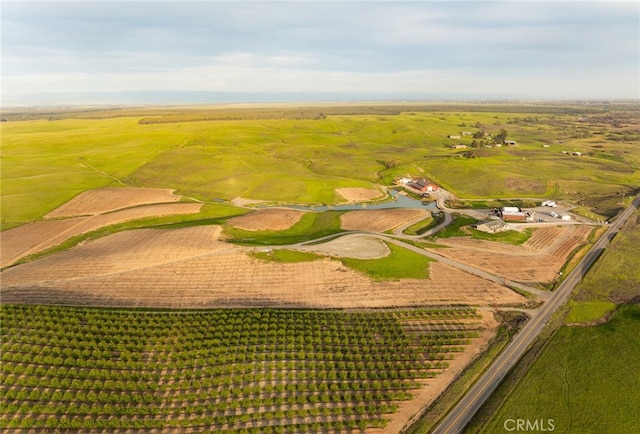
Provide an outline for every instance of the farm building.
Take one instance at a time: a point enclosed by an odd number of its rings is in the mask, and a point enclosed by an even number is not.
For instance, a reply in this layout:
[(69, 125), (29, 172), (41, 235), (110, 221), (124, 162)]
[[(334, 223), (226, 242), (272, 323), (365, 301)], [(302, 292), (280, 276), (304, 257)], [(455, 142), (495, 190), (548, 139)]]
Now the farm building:
[(505, 140), (504, 143), (505, 145), (510, 146), (514, 146), (516, 145), (516, 141), (512, 140)]
[(504, 213), (522, 212), (521, 211), (521, 209), (517, 207), (510, 207), (506, 206), (508, 207), (504, 207), (500, 210)]
[(449, 139), (459, 139), (462, 137), (459, 135), (455, 135), (452, 134), (447, 136)]
[(421, 192), (431, 192), (436, 191), (438, 190), (438, 186), (424, 179), (415, 179), (413, 180), (407, 184), (408, 186), (417, 190)]
[(462, 134), (462, 136), (471, 136), (472, 134), (472, 132), (468, 131), (464, 131), (460, 134)]
[(571, 216), (569, 215), (568, 215), (564, 214), (566, 215), (561, 215), (561, 219), (566, 221), (571, 220)]
[(484, 222), (478, 224), (473, 227), (480, 231), (488, 233), (497, 233), (506, 230), (508, 226), (504, 221), (500, 220), (494, 220), (490, 221)]
[(451, 147), (449, 148), (453, 149), (463, 149), (467, 148), (467, 145), (461, 144), (457, 144), (449, 146)]
[(574, 152), (573, 151), (572, 156), (580, 156), (583, 154), (580, 152), (576, 152), (578, 151)]
[(521, 222), (532, 221), (533, 217), (531, 213), (525, 212), (516, 212), (510, 211), (506, 212), (502, 211), (502, 218), (505, 222), (509, 221), (514, 222)]

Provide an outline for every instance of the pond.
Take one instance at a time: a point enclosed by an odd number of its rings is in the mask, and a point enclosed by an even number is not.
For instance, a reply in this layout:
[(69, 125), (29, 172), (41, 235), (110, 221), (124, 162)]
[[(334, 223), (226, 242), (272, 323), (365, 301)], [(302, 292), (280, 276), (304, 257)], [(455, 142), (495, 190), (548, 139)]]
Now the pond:
[(405, 195), (401, 195), (395, 190), (391, 190), (390, 193), (392, 200), (384, 202), (371, 204), (367, 203), (336, 205), (299, 206), (291, 206), (288, 208), (298, 209), (308, 211), (321, 212), (329, 210), (341, 211), (360, 210), (373, 210), (382, 209), (405, 208), (416, 208), (434, 211), (438, 210), (435, 201), (430, 202), (418, 200)]

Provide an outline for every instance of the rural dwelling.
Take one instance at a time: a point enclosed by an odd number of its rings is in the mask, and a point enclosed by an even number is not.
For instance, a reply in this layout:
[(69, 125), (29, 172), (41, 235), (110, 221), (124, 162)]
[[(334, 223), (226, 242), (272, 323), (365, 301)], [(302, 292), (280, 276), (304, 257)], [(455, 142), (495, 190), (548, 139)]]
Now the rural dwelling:
[(447, 137), (450, 139), (459, 139), (462, 137), (459, 135), (448, 135)]
[(497, 233), (502, 231), (507, 230), (508, 226), (504, 221), (500, 220), (493, 220), (484, 222), (475, 225), (474, 228), (480, 231), (488, 233)]
[(414, 179), (414, 180), (408, 183), (407, 185), (412, 188), (424, 193), (427, 192), (431, 192), (436, 191), (438, 190), (438, 186), (432, 183), (427, 181), (424, 179)]
[(510, 146), (514, 146), (516, 145), (516, 141), (512, 140), (505, 140), (504, 143), (505, 145)]

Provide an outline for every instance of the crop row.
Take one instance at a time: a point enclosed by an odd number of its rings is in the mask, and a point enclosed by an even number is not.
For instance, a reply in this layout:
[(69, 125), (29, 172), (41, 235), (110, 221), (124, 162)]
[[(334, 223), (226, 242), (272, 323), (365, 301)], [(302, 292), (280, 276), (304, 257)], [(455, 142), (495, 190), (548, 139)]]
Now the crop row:
[(260, 432), (282, 432), (309, 429), (309, 420), (325, 427), (363, 427), (381, 425), (396, 408), (395, 401), (410, 399), (412, 389), (446, 369), (447, 363), (478, 334), (474, 310), (462, 309), (437, 315), (452, 317), (433, 319), (433, 312), (404, 315), (410, 323), (403, 322), (392, 312), (355, 313), (270, 310), (251, 310), (175, 312), (29, 306), (0, 306), (2, 344), (0, 389), (4, 405), (0, 423), (7, 428), (61, 429), (66, 428), (97, 429), (166, 428), (231, 432), (260, 428)]
[[(7, 424), (1, 423), (9, 428), (37, 428), (44, 429), (46, 433), (51, 429), (97, 429), (108, 430), (123, 429), (188, 428), (190, 432), (223, 432), (229, 434), (293, 434), (315, 432), (337, 432), (363, 430), (369, 427), (380, 428), (387, 424), (388, 420), (380, 417), (343, 419), (339, 420), (307, 422), (298, 423), (287, 421), (287, 424), (277, 424), (279, 420), (270, 421), (271, 425), (252, 426), (243, 428), (235, 428), (231, 427), (221, 428), (221, 424), (216, 424), (219, 418), (208, 417), (204, 418), (163, 421), (138, 419), (123, 424), (118, 418), (106, 419), (98, 419), (87, 417), (86, 419), (49, 417), (36, 419), (30, 416), (17, 420), (12, 420)], [(238, 416), (236, 421), (251, 424), (251, 419), (244, 416)]]

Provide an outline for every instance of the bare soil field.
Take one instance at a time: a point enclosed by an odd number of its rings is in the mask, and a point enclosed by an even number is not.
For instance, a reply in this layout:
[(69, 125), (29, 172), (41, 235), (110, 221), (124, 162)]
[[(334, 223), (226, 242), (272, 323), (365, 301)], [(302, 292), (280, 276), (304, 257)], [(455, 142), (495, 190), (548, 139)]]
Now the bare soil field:
[(384, 195), (380, 190), (354, 187), (352, 188), (337, 188), (336, 191), (337, 193), (349, 202), (359, 202), (382, 198)]
[(89, 217), (80, 217), (69, 219), (45, 221), (30, 223), (2, 232), (0, 248), (2, 252), (1, 267), (9, 266), (24, 257), (42, 251), (60, 244), (69, 238), (107, 226), (141, 218), (183, 214), (198, 213), (203, 204), (193, 203), (162, 203), (158, 204), (141, 206)]
[(237, 228), (250, 231), (275, 230), (284, 230), (288, 229), (300, 220), (304, 212), (296, 210), (277, 208), (270, 208), (268, 209), (263, 209), (244, 215), (232, 218), (227, 221), (232, 225)]
[(558, 239), (562, 236), (563, 232), (563, 227), (559, 226), (552, 226), (538, 229), (534, 232), (530, 239), (525, 242), (524, 246), (532, 248), (536, 250), (545, 250), (558, 241)]
[(526, 299), (507, 288), (440, 263), (430, 264), (430, 279), (406, 279), (376, 283), (362, 274), (345, 267), (340, 261), (328, 259), (299, 263), (272, 263), (255, 259), (246, 253), (248, 248), (229, 245), (218, 240), (219, 227), (195, 227), (176, 230), (136, 230), (105, 237), (35, 261), (10, 268), (1, 273), (3, 286), (0, 294), (4, 304), (19, 303), (178, 308), (251, 307), (357, 308), (462, 304), (491, 305), (513, 305), (523, 303)]
[(71, 200), (56, 209), (45, 215), (45, 219), (90, 215), (96, 215), (125, 208), (141, 205), (161, 203), (176, 202), (180, 200), (180, 196), (174, 195), (173, 190), (169, 189), (133, 188), (103, 188), (83, 192)]
[(451, 238), (438, 241), (450, 247), (449, 249), (438, 249), (437, 253), (476, 267), (484, 269), (499, 276), (503, 276), (507, 279), (523, 282), (537, 282), (544, 283), (551, 282), (556, 279), (560, 270), (573, 250), (584, 243), (593, 227), (584, 225), (566, 225), (540, 229), (522, 246), (511, 245), (492, 241), (476, 240), (469, 238)]
[(428, 214), (426, 210), (416, 209), (383, 209), (381, 210), (368, 210), (350, 211), (340, 216), (342, 228), (348, 230), (359, 230), (377, 232), (384, 232), (392, 229), (419, 217), (426, 217)]
[(318, 253), (331, 256), (352, 258), (357, 259), (375, 259), (384, 257), (390, 254), (390, 249), (385, 243), (378, 239), (359, 236), (346, 235), (322, 244), (312, 245), (297, 247), (296, 250), (310, 252)]
[(37, 249), (44, 250), (54, 245), (49, 240), (58, 234), (63, 233), (86, 219), (86, 217), (69, 219), (35, 222), (19, 226), (2, 232), (0, 236), (0, 266), (4, 267), (12, 264), (32, 251)]

